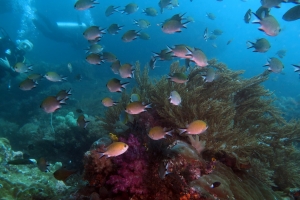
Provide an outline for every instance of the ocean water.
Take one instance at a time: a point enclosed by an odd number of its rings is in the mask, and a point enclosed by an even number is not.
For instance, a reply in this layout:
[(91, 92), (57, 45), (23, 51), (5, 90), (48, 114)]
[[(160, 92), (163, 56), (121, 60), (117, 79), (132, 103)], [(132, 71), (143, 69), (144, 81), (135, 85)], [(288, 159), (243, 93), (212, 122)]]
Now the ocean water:
[[(216, 58), (219, 62), (223, 62), (232, 70), (245, 70), (244, 77), (249, 78), (262, 73), (266, 68), (262, 66), (272, 57), (277, 57), (276, 52), (282, 49), (286, 50), (286, 56), (280, 59), (284, 65), (284, 71), (279, 74), (272, 73), (267, 81), (262, 84), (274, 93), (274, 97), (285, 99), (292, 98), (297, 108), (300, 102), (298, 97), (300, 83), (299, 74), (295, 73), (292, 64), (300, 64), (299, 50), (300, 46), (300, 26), (299, 21), (286, 22), (282, 19), (282, 15), (296, 4), (290, 3), (282, 3), (280, 8), (272, 8), (271, 13), (278, 21), (282, 29), (279, 35), (274, 37), (268, 36), (263, 32), (258, 30), (259, 24), (244, 23), (244, 16), (248, 8), (255, 12), (261, 4), (259, 0), (249, 0), (245, 2), (238, 0), (225, 0), (221, 1), (211, 0), (179, 0), (179, 6), (172, 9), (164, 9), (163, 13), (159, 13), (158, 1), (147, 0), (123, 1), (117, 0), (101, 1), (93, 8), (83, 11), (74, 10), (74, 0), (56, 1), (21, 0), (10, 0), (10, 11), (0, 13), (0, 26), (4, 28), (13, 41), (27, 39), (33, 43), (33, 49), (25, 55), (27, 60), (33, 65), (33, 72), (44, 74), (51, 70), (68, 77), (63, 89), (59, 86), (63, 83), (53, 83), (46, 80), (41, 80), (36, 88), (31, 91), (21, 91), (18, 86), (24, 75), (7, 76), (1, 79), (1, 97), (0, 107), (1, 111), (0, 118), (16, 124), (20, 127), (41, 117), (50, 119), (50, 115), (43, 113), (39, 107), (43, 99), (47, 96), (55, 95), (59, 90), (72, 88), (73, 92), (69, 109), (77, 115), (75, 110), (79, 108), (94, 115), (102, 116), (105, 110), (101, 104), (101, 100), (93, 99), (93, 104), (85, 104), (83, 99), (88, 98), (103, 97), (103, 94), (107, 94), (106, 82), (112, 78), (119, 78), (119, 75), (113, 74), (110, 68), (110, 63), (104, 63), (99, 66), (88, 65), (85, 59), (86, 55), (85, 50), (89, 45), (82, 35), (84, 30), (91, 25), (96, 25), (107, 29), (111, 23), (116, 23), (125, 27), (116, 35), (105, 34), (99, 43), (104, 46), (104, 50), (115, 54), (122, 63), (134, 63), (138, 60), (142, 67), (148, 63), (153, 52), (159, 52), (167, 46), (172, 46), (178, 44), (184, 44), (199, 48), (205, 53), (208, 59)], [(84, 23), (87, 27), (59, 27), (61, 31), (71, 37), (72, 42), (54, 40), (47, 37), (33, 24), (32, 20), (39, 20), (36, 13), (41, 13), (52, 23), (64, 22), (69, 23)], [(188, 24), (186, 29), (182, 29), (181, 33), (168, 34), (162, 33), (161, 24), (167, 19), (178, 13), (193, 17), (194, 21)], [(141, 31), (150, 34), (151, 40), (138, 39), (125, 44), (120, 38), (129, 29), (140, 30), (133, 22), (134, 19), (145, 19), (152, 23), (150, 27)], [(107, 18), (104, 13), (109, 4), (122, 7), (129, 3), (137, 3), (140, 9), (135, 13), (128, 15), (117, 12)], [(256, 53), (251, 49), (247, 49), (247, 41), (254, 41), (259, 38), (266, 38), (271, 44), (270, 50), (265, 53)], [(178, 59), (183, 66), (185, 61), (175, 58), (171, 61), (157, 61), (155, 70), (150, 71), (149, 76), (161, 77), (168, 74), (170, 64)], [(220, 29), (224, 32), (217, 39), (205, 41), (203, 37), (205, 27), (210, 31)], [(11, 143), (14, 149), (22, 151), (26, 145), (10, 134)], [(147, 7), (153, 7), (157, 9), (158, 15), (154, 17), (147, 16), (141, 12)], [(77, 164), (81, 162), (82, 157), (69, 159), (60, 157), (65, 161), (71, 160)], [(216, 16), (216, 20), (209, 19), (205, 13), (212, 13)], [(67, 66), (68, 62), (72, 64), (74, 72), (70, 73)], [(77, 74), (83, 75), (81, 81), (74, 80)], [(55, 155), (49, 156), (53, 162), (59, 160)], [(90, 141), (86, 141), (85, 151), (89, 150)], [(135, 85), (135, 80), (131, 79), (129, 89)], [(121, 96), (118, 94), (110, 95), (117, 100)], [(68, 108), (64, 108), (64, 113), (67, 113)], [(34, 155), (43, 156), (41, 152)], [(232, 40), (231, 43), (227, 45), (228, 40)], [(251, 21), (256, 18), (252, 15)], [(9, 136), (3, 133), (4, 138)], [(298, 115), (293, 113), (293, 118)], [(60, 38), (59, 34), (54, 36)], [(27, 138), (29, 144), (31, 139)]]

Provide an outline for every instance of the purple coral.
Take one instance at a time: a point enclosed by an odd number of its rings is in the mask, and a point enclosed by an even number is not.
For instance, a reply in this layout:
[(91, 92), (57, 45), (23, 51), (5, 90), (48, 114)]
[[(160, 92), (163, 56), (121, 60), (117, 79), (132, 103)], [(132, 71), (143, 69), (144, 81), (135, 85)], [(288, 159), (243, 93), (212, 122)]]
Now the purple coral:
[(147, 194), (147, 186), (145, 180), (147, 172), (147, 164), (148, 166), (147, 160), (146, 149), (138, 140), (134, 135), (130, 134), (129, 138), (127, 140), (124, 138), (120, 138), (120, 141), (125, 143), (129, 145), (127, 152), (115, 158), (114, 158), (113, 162), (118, 165), (117, 175), (111, 175), (107, 183), (113, 185), (113, 192), (117, 193), (119, 191), (123, 191), (123, 192), (127, 191), (133, 194)]

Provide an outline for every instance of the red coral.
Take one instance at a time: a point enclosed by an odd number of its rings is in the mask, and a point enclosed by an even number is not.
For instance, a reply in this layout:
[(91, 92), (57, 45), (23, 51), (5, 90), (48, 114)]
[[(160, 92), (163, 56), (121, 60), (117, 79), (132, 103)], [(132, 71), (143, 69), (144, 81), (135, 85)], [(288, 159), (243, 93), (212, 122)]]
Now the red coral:
[(124, 142), (129, 145), (127, 152), (113, 159), (113, 161), (119, 168), (116, 175), (111, 175), (106, 183), (113, 185), (113, 192), (117, 193), (119, 191), (123, 191), (123, 192), (127, 191), (133, 194), (147, 194), (148, 192), (146, 183), (145, 179), (148, 171), (147, 168), (148, 163), (147, 162), (147, 157), (145, 147), (140, 143), (136, 137), (131, 134), (128, 139), (120, 138), (120, 141)]
[(88, 181), (91, 186), (94, 186), (98, 188), (104, 185), (106, 181), (109, 174), (111, 173), (112, 169), (112, 163), (110, 159), (106, 159), (105, 157), (99, 158), (99, 155), (98, 150), (93, 150), (86, 152), (84, 156), (84, 179)]

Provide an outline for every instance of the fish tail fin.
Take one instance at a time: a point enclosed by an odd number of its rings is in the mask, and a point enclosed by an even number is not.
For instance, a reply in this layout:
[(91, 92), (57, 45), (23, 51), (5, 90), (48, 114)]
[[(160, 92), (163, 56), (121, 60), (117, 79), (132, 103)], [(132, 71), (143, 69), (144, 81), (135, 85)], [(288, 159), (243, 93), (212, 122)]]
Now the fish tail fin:
[(106, 155), (103, 153), (99, 153), (99, 155), (100, 157), (98, 158), (101, 158)]
[(126, 87), (129, 83), (130, 82), (126, 82), (121, 84), (122, 85), (121, 88), (126, 89)]
[(63, 81), (67, 81), (67, 78), (69, 77), (63, 77), (61, 78)]
[(252, 45), (256, 44), (250, 41), (247, 41), (247, 49), (253, 48), (254, 46)]
[(189, 21), (187, 21), (183, 23), (182, 26), (183, 28), (187, 28), (188, 27), (186, 25), (191, 22)]
[(33, 65), (29, 65), (28, 68), (28, 70), (32, 71), (33, 69)]
[(151, 105), (151, 103), (145, 105), (145, 109), (148, 108), (152, 108)]
[(186, 132), (186, 129), (179, 129), (179, 134), (181, 135)]
[(171, 131), (168, 131), (167, 130), (166, 135), (173, 136), (173, 134), (172, 134), (174, 130), (169, 130)]
[(300, 70), (300, 66), (298, 65), (291, 64), (294, 66), (294, 72), (299, 72)]

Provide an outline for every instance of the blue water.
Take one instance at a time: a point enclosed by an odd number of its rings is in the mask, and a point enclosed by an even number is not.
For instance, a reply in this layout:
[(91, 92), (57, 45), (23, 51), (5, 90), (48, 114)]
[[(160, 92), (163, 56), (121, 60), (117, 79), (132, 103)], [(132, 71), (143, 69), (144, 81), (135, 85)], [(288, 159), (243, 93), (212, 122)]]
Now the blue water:
[[(36, 30), (31, 22), (30, 18), (34, 17), (34, 10), (41, 12), (47, 17), (54, 22), (78, 22), (78, 19), (88, 25), (97, 25), (106, 28), (112, 23), (117, 23), (125, 26), (118, 35), (113, 35), (106, 34), (103, 38), (100, 43), (105, 46), (105, 51), (113, 52), (122, 62), (127, 62), (134, 63), (137, 59), (143, 64), (147, 63), (151, 55), (151, 51), (158, 52), (167, 45), (184, 44), (197, 47), (203, 50), (209, 58), (217, 58), (219, 61), (224, 62), (232, 69), (241, 69), (246, 70), (245, 76), (250, 77), (259, 73), (265, 69), (262, 66), (266, 63), (267, 59), (275, 55), (278, 50), (283, 49), (287, 49), (287, 54), (282, 60), (285, 66), (284, 75), (280, 74), (272, 74), (270, 78), (275, 77), (277, 81), (269, 81), (265, 83), (268, 88), (276, 91), (276, 94), (293, 96), (297, 94), (299, 85), (298, 75), (294, 73), (291, 64), (300, 62), (297, 53), (299, 49), (299, 45), (298, 41), (300, 36), (299, 21), (289, 22), (284, 21), (280, 18), (288, 9), (295, 5), (291, 3), (287, 4), (282, 4), (280, 9), (273, 8), (271, 13), (279, 22), (283, 30), (277, 37), (271, 37), (258, 30), (259, 25), (255, 24), (248, 24), (244, 23), (243, 18), (246, 11), (250, 8), (254, 11), (260, 6), (260, 2), (254, 0), (246, 2), (236, 0), (232, 1), (225, 0), (221, 2), (209, 0), (205, 1), (195, 0), (191, 2), (187, 0), (179, 2), (180, 6), (171, 10), (167, 10), (155, 17), (150, 17), (146, 16), (142, 13), (142, 9), (148, 7), (154, 7), (159, 11), (158, 5), (156, 1), (131, 1), (139, 4), (139, 11), (130, 15), (124, 15), (120, 13), (114, 13), (111, 17), (106, 17), (104, 13), (107, 6), (112, 5), (123, 7), (129, 2), (123, 2), (114, 0), (110, 1), (102, 1), (92, 9), (85, 11), (78, 11), (73, 8), (74, 1), (67, 1), (63, 2), (23, 0), (25, 1), (14, 1), (15, 8), (12, 13), (3, 14), (1, 25), (5, 28), (12, 38), (18, 39), (20, 30), (25, 29), (21, 39), (28, 39), (34, 43), (34, 49), (27, 56), (33, 60), (49, 62), (55, 64), (67, 63), (85, 59), (84, 49), (89, 45), (75, 48), (65, 43), (56, 42), (45, 37), (37, 30)], [(166, 19), (177, 13), (186, 13), (186, 16), (192, 16), (196, 22), (188, 24), (188, 28), (179, 33), (170, 35), (163, 33), (158, 25)], [(130, 29), (140, 29), (132, 23), (133, 19), (146, 19), (150, 21), (151, 25), (145, 32), (149, 33), (151, 37), (150, 41), (137, 40), (133, 42), (127, 43), (122, 42), (121, 37), (124, 32)], [(254, 53), (250, 50), (245, 49), (247, 40), (253, 41), (262, 37), (267, 38), (271, 44), (271, 48), (266, 54)], [(221, 29), (225, 32), (214, 41), (209, 41), (205, 42), (203, 39), (203, 32), (206, 27), (211, 31), (217, 28)], [(68, 30), (70, 35), (78, 35), (78, 40), (85, 41), (81, 36), (83, 29), (76, 29)], [(213, 21), (206, 17), (206, 12), (213, 12), (217, 18)], [(28, 5), (31, 9), (29, 11), (18, 6), (18, 4), (23, 5)], [(155, 73), (166, 73), (165, 68), (158, 68)], [(158, 65), (167, 67), (168, 64), (159, 62)], [(226, 45), (227, 41), (233, 39), (231, 45)], [(218, 47), (214, 49), (213, 44), (214, 42)], [(252, 20), (256, 17), (252, 16)]]

